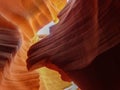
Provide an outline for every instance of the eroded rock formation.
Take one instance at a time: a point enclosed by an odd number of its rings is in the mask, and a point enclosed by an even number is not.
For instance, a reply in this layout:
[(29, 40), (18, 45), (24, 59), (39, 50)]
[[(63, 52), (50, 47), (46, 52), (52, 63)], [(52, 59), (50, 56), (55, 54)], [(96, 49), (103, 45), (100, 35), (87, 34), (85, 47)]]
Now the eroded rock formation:
[(119, 72), (120, 71), (119, 67), (120, 61), (119, 63), (120, 58), (119, 53), (118, 55), (120, 48), (120, 11), (119, 13), (120, 5), (120, 1), (118, 0), (70, 0), (69, 4), (65, 7), (59, 15), (60, 21), (59, 23), (51, 28), (51, 34), (31, 47), (28, 53), (29, 58), (28, 58), (27, 62), (29, 70), (30, 69), (34, 69), (43, 66), (47, 65), (48, 61), (56, 65), (66, 72), (72, 79), (74, 81), (83, 89), (81, 90), (119, 90), (120, 81)]
[(65, 82), (61, 80), (60, 75), (58, 72), (49, 69), (44, 67), (44, 68), (32, 71), (28, 71), (26, 63), (27, 55), (27, 51), (31, 45), (37, 41), (39, 40), (35, 40), (33, 39), (37, 37), (36, 34), (39, 29), (48, 23), (52, 20), (56, 22), (58, 22), (57, 14), (58, 14), (65, 5), (66, 4), (66, 0), (18, 0), (0, 0), (0, 69), (1, 67), (0, 76), (0, 90), (62, 90), (70, 84), (69, 82)]

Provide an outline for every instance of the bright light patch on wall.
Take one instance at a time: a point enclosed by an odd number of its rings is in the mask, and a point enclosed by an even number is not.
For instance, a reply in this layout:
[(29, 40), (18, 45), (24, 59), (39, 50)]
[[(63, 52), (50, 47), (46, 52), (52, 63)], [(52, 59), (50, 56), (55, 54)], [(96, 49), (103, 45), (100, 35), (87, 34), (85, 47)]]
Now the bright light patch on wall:
[(69, 0), (66, 1), (69, 2)]
[(38, 35), (49, 35), (50, 33), (50, 27), (56, 24), (52, 21), (53, 22), (51, 22), (43, 27), (43, 28), (38, 31)]

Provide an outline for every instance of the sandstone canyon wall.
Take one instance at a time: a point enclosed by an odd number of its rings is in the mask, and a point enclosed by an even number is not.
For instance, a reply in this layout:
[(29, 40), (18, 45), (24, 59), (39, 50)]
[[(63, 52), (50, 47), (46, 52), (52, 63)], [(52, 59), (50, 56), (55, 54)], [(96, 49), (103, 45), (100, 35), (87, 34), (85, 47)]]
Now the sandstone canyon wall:
[[(120, 73), (119, 75), (120, 67), (120, 57), (119, 53), (120, 49), (120, 10), (119, 12), (120, 6), (120, 1), (118, 0), (70, 0), (70, 1), (67, 5), (61, 12), (58, 16), (60, 20), (60, 22), (56, 25), (51, 28), (51, 32), (50, 35), (45, 38), (32, 46), (29, 51), (28, 54), (27, 64), (29, 69), (34, 69), (43, 66), (50, 62), (56, 65), (67, 73), (77, 85), (79, 85), (82, 90), (118, 90), (120, 89), (119, 84), (120, 86)], [(43, 64), (44, 61), (44, 65)]]
[(59, 21), (57, 17), (58, 14), (63, 8), (66, 4), (66, 0), (18, 0), (0, 0), (0, 71), (0, 90), (62, 90), (71, 84), (69, 82), (65, 82), (60, 78), (60, 74), (56, 71), (51, 70), (47, 68), (38, 69), (33, 71), (28, 71), (26, 62), (27, 56), (27, 52), (30, 46), (36, 42), (34, 41), (38, 41), (38, 36), (36, 35), (37, 31), (52, 20), (57, 23)]

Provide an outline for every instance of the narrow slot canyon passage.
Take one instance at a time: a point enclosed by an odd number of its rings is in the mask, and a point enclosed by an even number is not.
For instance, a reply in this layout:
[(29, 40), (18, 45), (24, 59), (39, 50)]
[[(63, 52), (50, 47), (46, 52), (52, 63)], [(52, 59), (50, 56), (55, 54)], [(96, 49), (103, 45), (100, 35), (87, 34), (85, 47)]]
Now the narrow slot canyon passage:
[(0, 90), (120, 90), (120, 28), (120, 0), (0, 0)]

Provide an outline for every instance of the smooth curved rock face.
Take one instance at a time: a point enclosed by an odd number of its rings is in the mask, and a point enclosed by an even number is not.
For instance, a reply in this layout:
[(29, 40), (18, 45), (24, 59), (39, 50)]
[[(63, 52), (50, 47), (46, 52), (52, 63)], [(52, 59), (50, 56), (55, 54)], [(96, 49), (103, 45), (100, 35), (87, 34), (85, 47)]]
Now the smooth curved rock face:
[(27, 60), (28, 64), (28, 68), (33, 67), (31, 66), (35, 64), (43, 59), (50, 59), (50, 61), (59, 66), (67, 70), (74, 70), (79, 69), (85, 67), (91, 63), (94, 59), (95, 57), (114, 46), (120, 43), (120, 23), (120, 19), (119, 15), (120, 15), (119, 11), (120, 7), (118, 5), (119, 0), (111, 1), (113, 0), (99, 1), (94, 0), (85, 2), (87, 1), (79, 0), (81, 1), (74, 0), (69, 3), (59, 15), (60, 21), (59, 23), (51, 28), (51, 34), (47, 37), (41, 41), (31, 47), (28, 53), (29, 59)]
[[(51, 34), (31, 47), (28, 53), (28, 57), (29, 57), (27, 61), (28, 67), (29, 69), (44, 66), (48, 62), (54, 63), (54, 64), (58, 66), (62, 69), (67, 72), (71, 71), (71, 77), (75, 70), (79, 70), (86, 67), (91, 64), (92, 61), (94, 61), (95, 57), (98, 56), (106, 51), (119, 44), (120, 42), (120, 11), (119, 13), (120, 5), (120, 1), (118, 0), (71, 0), (69, 3), (62, 11), (59, 15), (60, 21), (59, 23), (51, 28)], [(79, 80), (78, 83), (80, 82)], [(44, 65), (43, 64), (44, 61)]]
[(48, 23), (53, 19), (56, 23), (58, 20), (57, 15), (65, 5), (66, 4), (66, 0), (18, 0), (0, 0), (0, 90), (53, 90), (53, 86), (55, 90), (62, 90), (66, 87), (70, 85), (70, 83), (68, 82), (64, 82), (61, 78), (59, 73), (57, 72), (44, 67), (44, 68), (32, 71), (28, 71), (26, 63), (27, 55), (27, 51), (32, 44), (36, 41), (34, 38), (37, 37), (36, 34), (38, 30), (39, 29)]
[(21, 38), (20, 33), (14, 25), (9, 22), (1, 16), (0, 17), (0, 67), (2, 70), (7, 60), (8, 61), (9, 60), (10, 61), (12, 57), (16, 54), (17, 51), (20, 47), (21, 42)]

